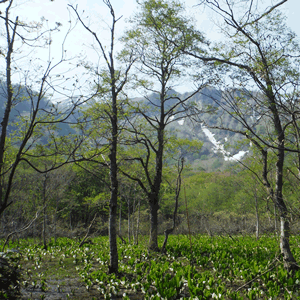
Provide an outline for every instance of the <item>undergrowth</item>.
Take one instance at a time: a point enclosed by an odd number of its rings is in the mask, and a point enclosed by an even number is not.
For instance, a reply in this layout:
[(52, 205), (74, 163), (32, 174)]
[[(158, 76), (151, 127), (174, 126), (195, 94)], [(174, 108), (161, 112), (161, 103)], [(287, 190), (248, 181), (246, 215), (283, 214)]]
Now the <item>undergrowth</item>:
[[(79, 248), (78, 242), (65, 238), (58, 239), (57, 243), (50, 243), (47, 251), (40, 245), (33, 240), (25, 240), (19, 241), (23, 278), (21, 282), (23, 289), (38, 289), (47, 293), (49, 278), (58, 280), (57, 290), (62, 289), (64, 277), (80, 278), (85, 290), (97, 295), (95, 299), (228, 299), (294, 299), (299, 297), (300, 281), (300, 271), (293, 274), (287, 272), (283, 267), (282, 258), (279, 254), (278, 241), (272, 237), (264, 236), (258, 241), (252, 237), (221, 237), (193, 236), (191, 245), (187, 236), (170, 236), (166, 254), (147, 252), (147, 240), (137, 245), (118, 243), (119, 259), (119, 274), (108, 274), (109, 252), (108, 237), (100, 237), (92, 239), (92, 243)], [(296, 260), (300, 261), (299, 237), (292, 237), (291, 244)]]

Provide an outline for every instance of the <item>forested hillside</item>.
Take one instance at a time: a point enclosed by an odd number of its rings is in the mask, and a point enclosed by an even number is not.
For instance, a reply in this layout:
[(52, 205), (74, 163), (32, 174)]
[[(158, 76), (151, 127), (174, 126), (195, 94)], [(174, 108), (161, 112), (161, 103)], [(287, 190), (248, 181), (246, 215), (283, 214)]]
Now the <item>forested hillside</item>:
[[(230, 162), (235, 162), (244, 155), (234, 156), (242, 151), (249, 151), (249, 145), (244, 145), (243, 147), (239, 145), (243, 138), (241, 135), (227, 130), (221, 130), (211, 129), (208, 127), (219, 125), (225, 128), (231, 128), (238, 129), (242, 127), (231, 115), (223, 116), (220, 113), (210, 112), (211, 107), (216, 107), (214, 99), (221, 99), (222, 92), (213, 87), (205, 88), (190, 98), (189, 102), (204, 110), (196, 121), (183, 115), (181, 119), (169, 125), (169, 131), (174, 133), (178, 138), (186, 138), (190, 140), (196, 139), (203, 142), (202, 150), (189, 154), (187, 153), (185, 157), (190, 165), (194, 168), (202, 168), (208, 171), (223, 170), (230, 166)], [(8, 135), (9, 137), (17, 128), (21, 117), (28, 117), (32, 112), (31, 102), (24, 87), (20, 86), (13, 86), (14, 90), (23, 100), (15, 103), (11, 111)], [(71, 124), (83, 116), (83, 112), (79, 111), (65, 122), (59, 124), (55, 130), (57, 134), (62, 136), (71, 133), (75, 134), (75, 128)], [(64, 109), (63, 105), (64, 101), (59, 104), (51, 102), (51, 99), (43, 99), (40, 105), (41, 110), (49, 110), (52, 106), (59, 109)], [(5, 104), (6, 99), (4, 93), (0, 98), (0, 103), (3, 115)], [(190, 94), (181, 95), (175, 91), (170, 91), (170, 95), (181, 98), (185, 97)], [(156, 106), (157, 95), (153, 94), (149, 97)], [(141, 98), (139, 99), (133, 99), (133, 101), (147, 104), (147, 100)], [(90, 104), (86, 103), (84, 110), (88, 109)], [(46, 143), (46, 138), (42, 141)], [(65, 104), (66, 107), (71, 104)], [(38, 100), (35, 97), (34, 101)]]

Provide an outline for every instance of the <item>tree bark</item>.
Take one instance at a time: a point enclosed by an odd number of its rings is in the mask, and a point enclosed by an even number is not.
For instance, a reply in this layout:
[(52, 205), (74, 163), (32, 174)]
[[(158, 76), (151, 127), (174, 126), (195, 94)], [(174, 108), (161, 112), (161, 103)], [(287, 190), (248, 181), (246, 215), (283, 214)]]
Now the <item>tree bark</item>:
[(136, 234), (135, 245), (138, 245), (139, 232), (140, 216), (140, 204), (141, 200), (139, 198), (138, 207), (138, 214), (137, 219), (136, 230)]
[(131, 225), (130, 218), (131, 217), (130, 210), (130, 199), (128, 196), (127, 200), (128, 212), (128, 221), (127, 219), (128, 223), (128, 241), (129, 245), (131, 241), (131, 227), (130, 229)]
[(273, 116), (274, 125), (277, 136), (278, 149), (277, 150), (276, 175), (275, 201), (280, 213), (280, 248), (284, 258), (284, 265), (287, 270), (295, 270), (299, 269), (298, 265), (297, 265), (292, 253), (291, 253), (289, 240), (290, 234), (290, 227), (288, 217), (288, 213), (286, 205), (283, 199), (283, 173), (285, 154), (285, 133), (282, 127), (278, 110), (276, 104), (275, 97), (272, 93), (272, 95), (268, 95), (269, 99), (270, 106)]
[(47, 250), (46, 232), (46, 204), (47, 198), (46, 194), (47, 186), (48, 175), (46, 172), (44, 176), (43, 187), (43, 207), (44, 205), (43, 212), (43, 233), (42, 231), (43, 239), (43, 244), (44, 250)]
[[(6, 10), (5, 20), (6, 34), (7, 43), (6, 66), (6, 86), (7, 98), (5, 110), (3, 118), (1, 122), (0, 147), (0, 174), (3, 174), (4, 162), (5, 148), (7, 135), (7, 131), (11, 109), (13, 104), (13, 90), (11, 78), (12, 74), (11, 73), (11, 64), (14, 44), (18, 22), (18, 16), (16, 19), (14, 27), (12, 32), (12, 36), (10, 35), (9, 12), (12, 4), (11, 0)], [(12, 202), (8, 203), (8, 191), (6, 191), (2, 180), (0, 180), (0, 217), (4, 211)]]
[(258, 241), (260, 234), (260, 223), (259, 218), (258, 203), (258, 199), (256, 189), (254, 189), (255, 197), (255, 204), (256, 220), (256, 238)]
[[(117, 97), (113, 89), (112, 94), (112, 109), (113, 109), (111, 121), (112, 129), (112, 139), (109, 158), (110, 158), (110, 169), (111, 191), (110, 205), (109, 224), (109, 230), (110, 252), (110, 260), (109, 273), (118, 273), (118, 262), (117, 239), (117, 205), (118, 193), (117, 164), (117, 145), (118, 129), (117, 106)], [(116, 84), (113, 82), (113, 86)], [(111, 77), (114, 78), (114, 75)]]
[(56, 197), (56, 204), (54, 218), (54, 239), (56, 245), (57, 239), (57, 220), (58, 204), (58, 197)]
[(289, 240), (290, 234), (290, 229), (289, 222), (287, 218), (286, 214), (282, 214), (280, 218), (281, 227), (280, 232), (280, 245), (281, 253), (283, 254), (284, 262), (284, 266), (286, 270), (291, 271), (295, 271), (299, 269), (299, 266), (298, 266), (290, 249), (290, 244)]
[(158, 199), (157, 199), (154, 201), (150, 202), (150, 231), (149, 246), (149, 250), (154, 251), (159, 251), (158, 242), (158, 211), (159, 207), (158, 203)]
[(119, 210), (119, 234), (121, 237), (121, 223), (122, 219), (121, 221), (122, 215), (122, 201), (120, 201)]
[(278, 219), (277, 215), (277, 212), (276, 203), (274, 203), (274, 231), (275, 235), (278, 235), (278, 228), (277, 217)]
[(134, 216), (136, 213), (136, 197), (134, 197), (133, 205), (132, 218), (131, 222), (132, 226), (132, 230), (133, 244), (136, 244), (135, 227), (135, 224), (134, 226), (135, 222), (134, 223), (135, 219)]
[(173, 222), (172, 227), (165, 230), (165, 237), (161, 251), (163, 253), (165, 252), (166, 244), (167, 246), (168, 236), (175, 230), (176, 226), (176, 222), (178, 206), (178, 202), (181, 189), (181, 175), (183, 170), (184, 160), (185, 159), (181, 158), (181, 162), (178, 162), (178, 174), (176, 182), (175, 195), (175, 205), (173, 215)]

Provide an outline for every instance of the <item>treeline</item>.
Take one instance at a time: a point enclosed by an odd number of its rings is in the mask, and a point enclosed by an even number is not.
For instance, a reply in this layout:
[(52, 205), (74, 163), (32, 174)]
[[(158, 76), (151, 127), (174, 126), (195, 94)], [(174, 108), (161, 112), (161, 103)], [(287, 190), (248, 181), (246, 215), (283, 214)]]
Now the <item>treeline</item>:
[[(1, 238), (5, 238), (9, 233), (17, 231), (27, 224), (38, 214), (38, 218), (28, 230), (16, 234), (12, 239), (31, 237), (40, 238), (45, 245), (53, 239), (64, 236), (75, 238), (81, 240), (86, 233), (87, 229), (95, 217), (90, 235), (108, 235), (109, 205), (109, 170), (100, 166), (91, 173), (84, 165), (71, 165), (62, 167), (57, 170), (42, 174), (27, 168), (26, 164), (21, 164), (18, 170), (11, 196), (14, 200), (14, 205), (5, 211), (1, 219)], [(176, 234), (207, 234), (212, 235), (254, 234), (258, 237), (262, 234), (277, 234), (279, 230), (279, 219), (278, 210), (264, 188), (250, 172), (237, 165), (225, 171), (207, 172), (194, 170), (191, 166), (186, 166), (182, 178), (182, 190), (180, 195), (178, 212), (176, 218)], [(133, 243), (138, 243), (139, 235), (149, 235), (149, 208), (143, 192), (137, 184), (121, 176), (118, 200), (118, 234)], [(159, 235), (163, 233), (171, 224), (175, 203), (175, 189), (176, 173), (169, 167), (163, 177), (159, 214)], [(299, 216), (298, 210), (299, 204), (299, 192), (297, 186), (298, 182), (289, 170), (285, 175), (287, 179), (284, 189), (287, 204), (290, 210), (292, 232), (298, 234)], [(253, 164), (252, 169), (260, 167)]]

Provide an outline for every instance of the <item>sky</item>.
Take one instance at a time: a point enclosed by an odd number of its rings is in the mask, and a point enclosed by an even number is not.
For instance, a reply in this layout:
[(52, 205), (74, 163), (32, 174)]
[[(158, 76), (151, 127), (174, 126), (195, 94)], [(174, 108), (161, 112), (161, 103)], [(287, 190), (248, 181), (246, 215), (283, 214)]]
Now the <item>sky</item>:
[[(32, 63), (40, 61), (46, 66), (48, 60), (53, 58), (53, 63), (60, 61), (62, 50), (62, 44), (69, 29), (75, 25), (76, 21), (75, 14), (68, 9), (68, 4), (77, 5), (78, 10), (88, 24), (96, 31), (103, 42), (109, 46), (109, 37), (107, 29), (111, 20), (109, 11), (101, 0), (15, 0), (16, 6), (13, 10), (12, 17), (19, 15), (20, 19), (29, 22), (40, 21), (42, 17), (47, 21), (46, 27), (51, 28), (58, 22), (63, 23), (58, 33), (51, 32), (52, 43), (49, 49), (42, 51), (41, 49), (37, 50), (33, 53), (28, 50), (28, 55), (25, 50), (23, 56), (24, 62), (19, 61), (20, 67), (24, 67), (28, 62), (28, 56), (33, 55), (34, 59)], [(59, 76), (65, 72), (68, 68), (74, 68), (70, 76), (74, 80), (81, 81), (82, 86), (86, 79), (84, 75), (85, 70), (76, 68), (78, 61), (82, 60), (93, 63), (98, 62), (100, 56), (92, 49), (93, 39), (89, 33), (83, 28), (81, 24), (77, 24), (73, 30), (69, 33), (64, 45), (64, 54), (66, 58), (70, 60), (66, 69), (66, 65), (60, 66), (54, 70), (54, 76)], [(218, 40), (220, 36), (218, 29), (212, 22), (215, 17), (211, 12), (198, 6), (199, 0), (186, 0), (184, 3), (187, 9), (189, 15), (193, 17), (197, 22), (197, 27), (211, 40)], [(135, 0), (111, 0), (117, 18), (122, 16), (117, 25), (117, 34), (121, 35), (122, 31), (128, 26), (126, 21), (134, 12), (137, 5)], [(283, 6), (286, 13), (288, 26), (300, 36), (299, 16), (300, 4), (300, 0), (289, 0)], [(262, 3), (276, 3), (280, 0), (262, 0)], [(4, 10), (7, 4), (0, 4), (0, 10)], [(3, 26), (0, 30), (3, 34)]]
[[(25, 4), (20, 5), (20, 11), (23, 17), (27, 18), (29, 20), (33, 19), (38, 20), (43, 16), (48, 19), (50, 24), (56, 22), (60, 22), (64, 24), (65, 30), (68, 26), (67, 25), (69, 18), (68, 4), (77, 5), (80, 12), (84, 11), (84, 15), (88, 15), (91, 23), (95, 27), (103, 27), (102, 23), (106, 22), (110, 16), (109, 11), (101, 0), (26, 0), (14, 0)], [(215, 15), (200, 6), (196, 5), (201, 1), (197, 0), (188, 0), (183, 1), (190, 15), (192, 15), (197, 21), (199, 29), (207, 34), (211, 38), (217, 37), (217, 28), (212, 25), (211, 19), (215, 18)], [(122, 29), (126, 27), (126, 21), (137, 8), (136, 0), (110, 0), (116, 13), (116, 17), (122, 17), (118, 24), (118, 28)], [(288, 17), (287, 22), (290, 27), (300, 36), (300, 30), (298, 13), (300, 8), (300, 0), (288, 0), (283, 6)], [(79, 26), (75, 29), (83, 34), (76, 34), (72, 36), (72, 40), (85, 41), (87, 35), (82, 28), (78, 28)], [(263, 3), (276, 3), (281, 0), (262, 0)]]

